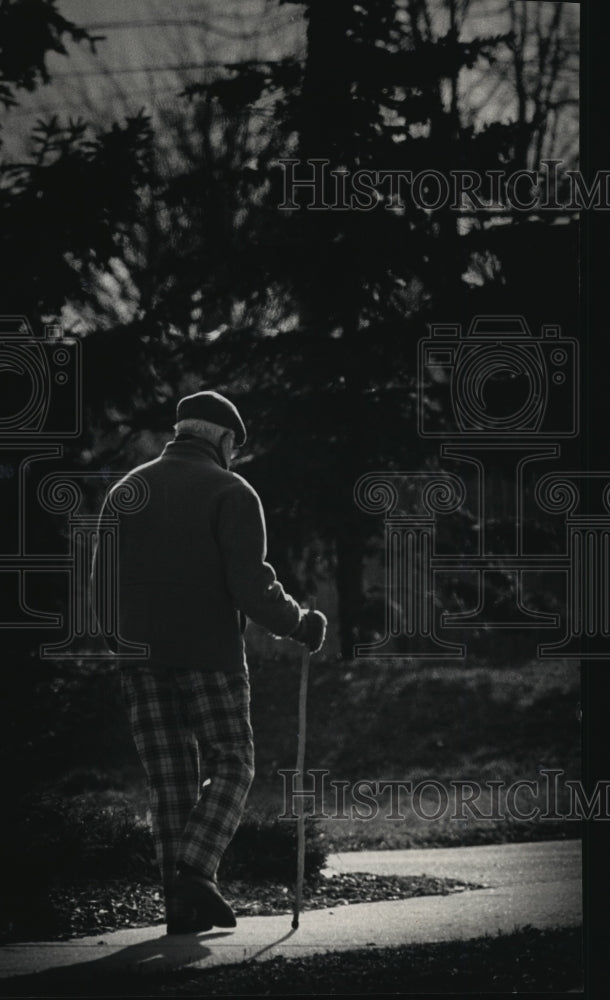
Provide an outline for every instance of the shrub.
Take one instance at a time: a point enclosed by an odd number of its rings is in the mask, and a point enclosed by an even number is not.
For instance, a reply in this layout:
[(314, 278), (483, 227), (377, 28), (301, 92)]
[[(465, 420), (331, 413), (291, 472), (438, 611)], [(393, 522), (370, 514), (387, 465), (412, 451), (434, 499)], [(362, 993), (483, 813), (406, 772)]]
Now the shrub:
[[(238, 829), (223, 858), (221, 869), (222, 877), (243, 877), (253, 881), (272, 880), (289, 883), (294, 880), (296, 872), (297, 844), (297, 828), (295, 820), (264, 820), (247, 816)], [(305, 878), (317, 874), (325, 864), (327, 854), (315, 821), (307, 819), (305, 825)]]
[[(3, 826), (1, 847), (7, 873), (5, 884), (8, 895), (40, 893), (54, 886), (97, 880), (116, 879), (157, 880), (159, 876), (150, 826), (127, 804), (122, 802), (101, 808), (89, 799), (60, 797), (57, 793), (38, 794), (23, 799), (11, 823)], [(239, 877), (254, 881), (271, 879), (288, 883), (295, 878), (297, 841), (295, 821), (264, 820), (246, 816), (223, 858), (221, 875), (225, 878)], [(305, 875), (310, 876), (320, 871), (327, 859), (316, 825), (309, 820), (306, 824)]]
[(22, 801), (12, 823), (2, 830), (3, 855), (8, 864), (9, 879), (19, 885), (21, 891), (27, 891), (28, 885), (41, 887), (94, 878), (154, 877), (156, 873), (153, 843), (150, 829), (127, 805), (118, 805), (101, 809), (89, 802), (62, 798), (54, 794), (29, 796)]

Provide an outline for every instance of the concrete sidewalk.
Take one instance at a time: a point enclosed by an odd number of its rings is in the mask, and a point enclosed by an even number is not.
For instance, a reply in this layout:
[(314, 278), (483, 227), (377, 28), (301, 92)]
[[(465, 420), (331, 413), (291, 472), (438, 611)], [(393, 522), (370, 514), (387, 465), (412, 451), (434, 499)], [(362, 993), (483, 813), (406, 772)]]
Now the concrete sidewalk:
[(541, 928), (576, 926), (581, 923), (581, 846), (579, 841), (555, 842), (425, 850), (358, 852), (333, 855), (329, 858), (330, 871), (366, 871), (381, 874), (426, 875), (467, 879), (487, 887), (452, 895), (350, 905), (304, 912), (298, 931), (292, 931), (290, 915), (240, 918), (235, 931), (214, 930), (206, 934), (169, 937), (163, 933), (163, 925), (117, 932), (64, 942), (17, 944), (0, 948), (0, 978), (47, 974), (51, 979), (125, 973), (140, 974), (178, 968), (207, 968), (216, 965), (268, 959), (275, 956), (298, 957), (357, 948), (372, 948), (472, 938), (499, 932), (508, 933), (526, 925)]

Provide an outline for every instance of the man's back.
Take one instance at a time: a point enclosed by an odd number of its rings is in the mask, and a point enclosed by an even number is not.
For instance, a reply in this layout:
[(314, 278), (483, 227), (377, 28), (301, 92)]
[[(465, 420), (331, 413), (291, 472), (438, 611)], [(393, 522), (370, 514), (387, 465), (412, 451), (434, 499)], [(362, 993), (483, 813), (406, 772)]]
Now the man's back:
[(263, 513), (256, 493), (241, 477), (221, 466), (215, 448), (203, 440), (180, 436), (166, 446), (160, 457), (133, 470), (122, 482), (137, 476), (146, 481), (150, 498), (138, 512), (121, 515), (119, 529), (119, 630), (122, 639), (151, 645), (149, 665), (231, 672), (244, 668), (245, 657), (242, 633), (246, 614), (278, 634), (287, 634), (297, 626), (300, 614), (297, 604), (285, 594), (266, 561), (266, 540)]

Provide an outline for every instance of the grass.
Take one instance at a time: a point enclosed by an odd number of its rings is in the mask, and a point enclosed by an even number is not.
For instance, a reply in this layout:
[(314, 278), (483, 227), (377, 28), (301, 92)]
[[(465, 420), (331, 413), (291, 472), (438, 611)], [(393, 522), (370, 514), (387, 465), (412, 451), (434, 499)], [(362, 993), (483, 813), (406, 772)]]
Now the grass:
[[(528, 663), (516, 669), (482, 664), (313, 661), (310, 674), (306, 768), (327, 772), (326, 814), (317, 826), (319, 851), (440, 846), (580, 836), (580, 824), (574, 821), (520, 820), (501, 815), (496, 819), (458, 818), (450, 810), (432, 820), (439, 803), (439, 790), (429, 785), (418, 804), (407, 794), (401, 794), (398, 807), (403, 818), (389, 818), (389, 796), (376, 797), (380, 807), (368, 820), (352, 815), (352, 784), (364, 781), (433, 781), (450, 789), (453, 781), (537, 780), (540, 767), (563, 769), (569, 778), (580, 777), (579, 672), (571, 662)], [(58, 685), (47, 707), (62, 718), (52, 734), (44, 733), (51, 752), (40, 759), (43, 780), (11, 810), (1, 835), (3, 855), (14, 877), (48, 884), (68, 873), (73, 877), (151, 877), (155, 871), (146, 788), (120, 699), (117, 674), (96, 672), (89, 666), (80, 678), (73, 667), (69, 684)], [(275, 660), (251, 661), (252, 717), (256, 743), (256, 771), (244, 824), (226, 855), (225, 866), (253, 872), (268, 866), (262, 877), (285, 876), (277, 867), (291, 867), (294, 854), (294, 824), (277, 818), (285, 814), (283, 769), (295, 768), (299, 658), (279, 656)], [(346, 819), (332, 818), (336, 797), (332, 781), (346, 782)], [(487, 813), (490, 792), (484, 789), (478, 806)], [(74, 746), (79, 746), (79, 764), (66, 765), (74, 756)]]
[[(519, 780), (540, 780), (539, 768), (561, 768), (568, 779), (580, 776), (579, 670), (573, 663), (561, 661), (500, 668), (485, 664), (379, 662), (319, 663), (314, 659), (310, 675), (306, 769), (327, 770), (327, 814), (337, 812), (331, 782), (410, 780), (413, 785), (432, 779), (445, 787), (463, 779), (482, 783), (501, 780), (508, 785)], [(399, 809), (405, 819), (388, 819), (387, 794), (376, 816), (364, 820), (351, 817), (349, 790), (346, 798), (348, 819), (324, 819), (319, 826), (331, 850), (433, 846), (540, 839), (580, 835), (579, 823), (572, 821), (524, 821), (507, 818), (493, 819), (451, 819), (451, 811), (435, 820), (422, 817), (439, 811), (438, 793), (431, 788), (422, 796), (421, 807), (416, 811), (408, 796), (400, 796)], [(252, 715), (257, 744), (257, 775), (249, 797), (250, 809), (257, 814), (277, 816), (285, 812), (284, 787), (291, 787), (278, 771), (295, 767), (297, 702), (299, 667), (294, 661), (255, 663), (251, 669)], [(478, 804), (484, 815), (489, 813), (490, 792), (484, 790)], [(559, 813), (568, 806), (564, 792), (557, 803)], [(526, 796), (518, 802), (523, 810), (529, 803)]]

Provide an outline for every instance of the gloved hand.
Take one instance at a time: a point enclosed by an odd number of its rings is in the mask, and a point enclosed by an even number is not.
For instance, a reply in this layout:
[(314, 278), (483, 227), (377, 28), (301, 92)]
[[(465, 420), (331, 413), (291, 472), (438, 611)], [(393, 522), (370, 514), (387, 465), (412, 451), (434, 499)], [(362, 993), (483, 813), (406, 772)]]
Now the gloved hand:
[(326, 616), (319, 611), (309, 610), (303, 615), (297, 628), (294, 632), (290, 634), (290, 638), (308, 647), (312, 653), (318, 652), (324, 643), (327, 625), (328, 624)]

